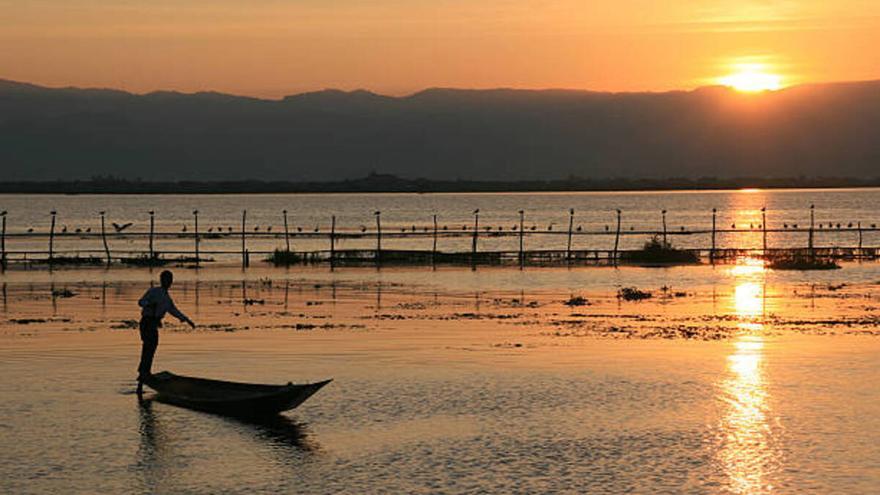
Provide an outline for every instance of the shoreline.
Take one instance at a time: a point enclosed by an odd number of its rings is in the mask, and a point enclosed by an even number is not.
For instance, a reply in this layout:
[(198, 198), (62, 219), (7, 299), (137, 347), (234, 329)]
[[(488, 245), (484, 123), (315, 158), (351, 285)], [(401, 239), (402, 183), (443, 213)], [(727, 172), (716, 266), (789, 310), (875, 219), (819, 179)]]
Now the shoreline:
[(853, 178), (742, 178), (720, 179), (589, 179), (518, 181), (508, 182), (502, 181), (405, 179), (392, 176), (378, 181), (369, 176), (362, 179), (351, 179), (332, 182), (303, 182), (248, 180), (224, 181), (191, 181), (149, 182), (110, 178), (93, 180), (53, 181), (0, 181), (0, 194), (76, 195), (267, 195), (284, 194), (301, 195), (396, 194), (478, 194), (627, 193), (730, 192), (755, 189), (778, 191), (819, 191), (880, 189), (880, 178), (863, 179)]

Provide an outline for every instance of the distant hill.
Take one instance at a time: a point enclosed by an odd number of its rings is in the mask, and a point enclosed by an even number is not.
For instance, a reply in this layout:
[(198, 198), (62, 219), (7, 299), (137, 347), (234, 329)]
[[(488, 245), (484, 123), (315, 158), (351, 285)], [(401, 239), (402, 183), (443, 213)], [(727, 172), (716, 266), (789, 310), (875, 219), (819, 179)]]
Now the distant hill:
[(3, 181), (78, 179), (101, 176), (150, 181), (230, 181), (252, 179), (267, 181), (334, 181), (364, 177), (374, 171), (409, 179), (498, 181), (534, 181), (569, 178), (611, 178), (852, 177), (880, 177), (880, 81), (799, 86), (773, 93), (749, 95), (714, 86), (686, 92), (646, 93), (603, 93), (583, 91), (475, 90), (431, 89), (405, 97), (388, 97), (364, 91), (346, 92), (331, 90), (289, 96), (281, 100), (265, 100), (212, 93), (158, 92), (142, 95), (103, 89), (54, 89), (0, 80), (0, 169)]

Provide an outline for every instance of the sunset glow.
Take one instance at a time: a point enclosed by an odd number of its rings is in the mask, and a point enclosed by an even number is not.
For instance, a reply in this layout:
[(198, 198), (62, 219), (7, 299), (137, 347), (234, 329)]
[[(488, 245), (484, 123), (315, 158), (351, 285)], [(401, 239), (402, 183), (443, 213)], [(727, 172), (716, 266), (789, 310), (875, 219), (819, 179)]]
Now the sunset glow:
[[(778, 2), (708, 0), (661, 3), (639, 0), (625, 2), (557, 0), (542, 2), (485, 1), (399, 2), (393, 0), (320, 2), (314, 0), (250, 2), (239, 0), (204, 2), (193, 0), (146, 2), (79, 0), (4, 1), (0, 30), (0, 43), (16, 49), (0, 50), (0, 77), (50, 86), (110, 87), (138, 92), (166, 89), (185, 91), (212, 90), (271, 98), (324, 88), (363, 89), (400, 96), (432, 87), (493, 88), (566, 88), (621, 92), (678, 90), (720, 84), (751, 92), (777, 89), (794, 83), (863, 80), (880, 78), (875, 56), (854, 56), (880, 42), (880, 3), (862, 0)], [(769, 64), (757, 71), (733, 66), (740, 62)]]
[(767, 68), (760, 64), (744, 64), (736, 68), (736, 72), (718, 79), (721, 84), (743, 92), (759, 92), (780, 90), (783, 86), (783, 79), (780, 75), (767, 72)]

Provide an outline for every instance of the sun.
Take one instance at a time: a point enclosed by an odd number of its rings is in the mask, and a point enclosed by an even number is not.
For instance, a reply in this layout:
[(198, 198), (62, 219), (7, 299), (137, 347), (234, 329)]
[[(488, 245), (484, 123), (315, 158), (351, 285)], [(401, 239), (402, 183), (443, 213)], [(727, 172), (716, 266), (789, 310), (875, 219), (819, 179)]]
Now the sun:
[(753, 92), (774, 91), (782, 88), (782, 78), (780, 75), (767, 72), (766, 67), (761, 64), (741, 64), (736, 67), (736, 72), (722, 77), (718, 80), (720, 84), (730, 87), (738, 91), (747, 92)]

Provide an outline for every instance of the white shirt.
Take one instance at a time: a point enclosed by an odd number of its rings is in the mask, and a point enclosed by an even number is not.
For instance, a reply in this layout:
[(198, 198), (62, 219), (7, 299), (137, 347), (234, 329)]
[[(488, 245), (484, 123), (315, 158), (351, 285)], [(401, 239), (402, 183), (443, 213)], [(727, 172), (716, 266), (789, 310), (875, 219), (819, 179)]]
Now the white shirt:
[(154, 287), (147, 290), (138, 303), (142, 310), (142, 316), (155, 318), (161, 321), (165, 314), (169, 313), (179, 320), (183, 322), (189, 321), (189, 318), (177, 309), (167, 290), (161, 287)]

